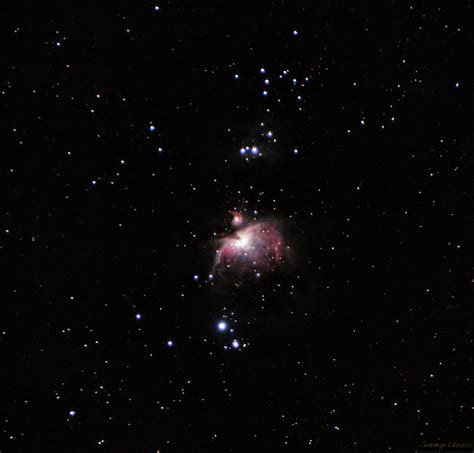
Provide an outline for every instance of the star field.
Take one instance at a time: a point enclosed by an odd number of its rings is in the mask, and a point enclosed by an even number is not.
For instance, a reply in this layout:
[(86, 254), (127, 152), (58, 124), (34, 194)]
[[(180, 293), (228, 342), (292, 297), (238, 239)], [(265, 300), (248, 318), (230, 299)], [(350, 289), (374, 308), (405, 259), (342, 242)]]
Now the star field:
[(472, 77), (469, 68), (474, 42), (471, 23), (473, 3), (392, 2), (388, 4), (282, 1), (246, 5), (223, 2), (117, 2), (106, 6), (91, 2), (76, 4), (9, 5), (3, 30), (5, 53), (0, 81), (0, 108), (3, 130), (2, 179), (4, 186), (0, 248), (4, 271), (0, 347), (3, 358), (0, 451), (125, 452), (195, 452), (413, 451), (422, 443), (472, 440), (472, 332), (474, 269)]

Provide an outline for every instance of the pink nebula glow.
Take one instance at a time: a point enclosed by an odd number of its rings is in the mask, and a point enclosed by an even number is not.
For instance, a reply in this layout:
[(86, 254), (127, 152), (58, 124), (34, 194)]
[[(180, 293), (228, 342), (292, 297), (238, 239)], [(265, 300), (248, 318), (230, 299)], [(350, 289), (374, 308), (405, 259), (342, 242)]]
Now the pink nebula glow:
[(236, 228), (234, 232), (219, 239), (215, 258), (214, 267), (214, 271), (222, 271), (228, 269), (241, 273), (251, 272), (272, 271), (284, 261), (286, 249), (283, 244), (283, 238), (277, 222), (272, 220), (246, 222), (242, 214), (233, 212), (233, 218), (232, 224)]

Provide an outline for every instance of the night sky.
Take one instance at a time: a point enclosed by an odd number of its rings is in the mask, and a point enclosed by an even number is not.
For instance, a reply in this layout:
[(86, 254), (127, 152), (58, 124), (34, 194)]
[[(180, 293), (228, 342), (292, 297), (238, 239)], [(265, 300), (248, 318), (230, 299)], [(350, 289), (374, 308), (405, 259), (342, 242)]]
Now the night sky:
[(2, 68), (0, 82), (4, 200), (0, 236), (3, 290), (0, 335), (2, 394), (0, 409), (0, 452), (298, 452), (309, 451), (354, 452), (413, 451), (423, 441), (470, 441), (473, 436), (473, 337), (474, 237), (473, 77), (469, 75), (474, 46), (472, 2), (401, 2), (277, 1), (247, 5), (237, 2), (184, 0), (177, 2), (17, 2), (2, 8)]

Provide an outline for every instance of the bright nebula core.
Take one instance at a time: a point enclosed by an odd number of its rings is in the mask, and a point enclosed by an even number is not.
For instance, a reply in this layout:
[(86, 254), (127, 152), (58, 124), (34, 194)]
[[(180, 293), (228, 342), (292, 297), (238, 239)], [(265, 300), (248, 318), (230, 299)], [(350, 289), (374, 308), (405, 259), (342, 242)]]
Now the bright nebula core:
[(222, 271), (228, 269), (241, 273), (254, 272), (258, 274), (263, 271), (273, 271), (284, 261), (286, 248), (285, 250), (283, 243), (283, 238), (276, 221), (270, 220), (250, 222), (245, 220), (242, 214), (237, 212), (232, 212), (233, 217), (232, 224), (235, 228), (233, 232), (219, 239), (214, 265), (215, 271)]

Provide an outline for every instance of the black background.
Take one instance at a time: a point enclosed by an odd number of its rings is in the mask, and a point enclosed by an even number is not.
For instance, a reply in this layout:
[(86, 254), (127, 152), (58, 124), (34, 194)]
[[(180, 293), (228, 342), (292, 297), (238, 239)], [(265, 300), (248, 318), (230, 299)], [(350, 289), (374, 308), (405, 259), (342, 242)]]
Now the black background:
[[(472, 321), (473, 235), (472, 78), (468, 73), (473, 50), (471, 3), (391, 2), (368, 6), (368, 2), (260, 2), (256, 4), (181, 1), (170, 3), (130, 2), (65, 4), (17, 2), (14, 11), (3, 7), (3, 54), (0, 107), (3, 135), (2, 181), (5, 185), (0, 245), (4, 274), (1, 340), (3, 394), (0, 412), (3, 451), (205, 452), (210, 451), (412, 451), (419, 442), (470, 440), (472, 415)], [(276, 218), (292, 251), (290, 265), (255, 282), (246, 275), (206, 280), (212, 267), (213, 235), (229, 231), (230, 209)], [(244, 159), (239, 148), (260, 138), (262, 121), (279, 141), (263, 146), (263, 157)], [(225, 351), (231, 337), (215, 328), (225, 311), (233, 311), (237, 336), (248, 347)], [(262, 96), (264, 78), (270, 79), (269, 97)]]

